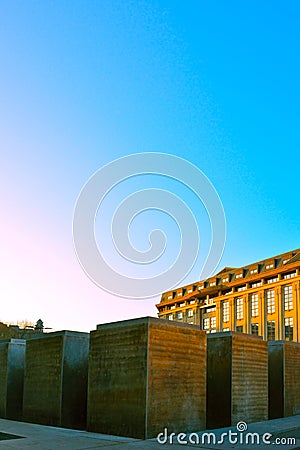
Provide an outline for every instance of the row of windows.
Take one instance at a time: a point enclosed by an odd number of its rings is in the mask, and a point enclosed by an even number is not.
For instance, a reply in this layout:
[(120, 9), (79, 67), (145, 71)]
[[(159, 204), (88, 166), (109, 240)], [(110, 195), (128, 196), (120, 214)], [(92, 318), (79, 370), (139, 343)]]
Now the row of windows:
[[(284, 332), (286, 341), (287, 340), (293, 340), (293, 318), (285, 318), (284, 324), (285, 326)], [(267, 339), (270, 340), (275, 340), (275, 321), (268, 321), (267, 324)]]
[[(176, 314), (170, 314), (167, 316), (168, 320), (174, 320), (175, 317), (175, 320), (178, 319), (180, 320), (183, 319), (183, 312), (180, 311)], [(189, 318), (193, 317), (194, 313), (195, 312), (191, 309), (188, 309), (186, 312), (187, 317)]]
[(168, 299), (174, 299), (177, 297), (184, 296), (190, 293), (194, 292), (198, 290), (198, 286), (199, 285), (195, 284), (194, 285), (188, 288), (183, 288), (182, 287), (181, 292), (174, 291), (168, 295)]
[[(283, 293), (284, 311), (293, 310), (293, 293), (292, 286), (290, 285), (288, 286), (284, 286)], [(275, 313), (275, 292), (272, 288), (266, 291), (266, 302), (267, 314), (271, 314)], [(250, 294), (251, 313), (251, 317), (257, 317), (259, 314), (259, 304), (258, 293)], [(236, 319), (240, 320), (244, 318), (244, 298), (236, 298), (235, 301), (236, 309), (235, 307), (236, 315)], [(229, 302), (223, 302), (223, 322), (229, 322)]]
[[(285, 339), (288, 340), (292, 341), (293, 339), (293, 318), (286, 318), (285, 321)], [(275, 340), (275, 321), (268, 321), (267, 324), (267, 339), (270, 340)], [(254, 335), (258, 336), (259, 334), (259, 326), (257, 323), (253, 323), (252, 325), (251, 323), (251, 334)], [(237, 326), (235, 331), (242, 332), (243, 332), (243, 326)], [(223, 328), (223, 332), (227, 331), (231, 331), (230, 330), (229, 328)]]
[[(196, 283), (188, 288), (182, 288), (181, 291), (173, 291), (168, 295), (168, 299), (174, 299), (181, 296), (184, 296), (189, 293), (194, 292), (201, 288), (207, 287), (204, 282), (204, 286), (198, 286)], [(283, 279), (288, 279), (292, 278), (296, 276), (296, 270), (285, 274), (283, 274)], [(259, 281), (257, 282), (251, 283), (250, 287), (252, 288), (261, 286), (263, 282)], [(279, 278), (275, 277), (274, 278), (266, 279), (266, 282), (269, 283), (277, 282)], [(235, 275), (235, 279), (243, 278), (245, 274), (240, 273)], [(225, 283), (229, 282), (229, 277), (227, 277), (222, 279), (222, 282)], [(246, 286), (241, 286), (236, 289), (239, 291), (246, 289)], [(257, 269), (252, 269), (250, 272), (251, 275), (257, 273)], [(214, 281), (209, 283), (209, 286), (216, 286), (216, 282)], [(266, 269), (274, 268), (272, 264), (266, 266)]]
[[(233, 281), (233, 279), (237, 279), (244, 278), (247, 276), (247, 270), (237, 274), (231, 274), (225, 278), (222, 278), (222, 282), (225, 283), (231, 281)], [(283, 274), (283, 278), (286, 279), (291, 278), (296, 276), (296, 271), (294, 271), (289, 273)], [(250, 271), (250, 275), (253, 275), (258, 273), (258, 269), (251, 269)], [(264, 267), (268, 270), (268, 269), (272, 269), (274, 268), (274, 264), (268, 264)], [(271, 281), (267, 280), (267, 282), (274, 282), (278, 281), (278, 277), (270, 279)], [(209, 284), (212, 285), (212, 284), (213, 283)], [(252, 287), (254, 287), (253, 284)], [(261, 272), (261, 267), (260, 270)], [(216, 284), (215, 282), (214, 285)]]

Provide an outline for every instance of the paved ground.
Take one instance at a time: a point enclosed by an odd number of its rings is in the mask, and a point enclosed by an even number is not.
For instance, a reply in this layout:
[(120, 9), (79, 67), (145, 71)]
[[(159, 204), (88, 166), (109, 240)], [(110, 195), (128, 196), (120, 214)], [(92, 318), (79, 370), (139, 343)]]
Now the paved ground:
[[(24, 450), (28, 449), (47, 450), (94, 450), (99, 449), (106, 450), (115, 450), (122, 449), (126, 450), (153, 449), (172, 449), (176, 450), (185, 448), (210, 449), (220, 450), (229, 449), (245, 450), (278, 448), (283, 449), (300, 449), (300, 416), (291, 417), (253, 424), (249, 425), (248, 431), (238, 433), (237, 437), (244, 440), (244, 444), (234, 445), (229, 443), (227, 436), (224, 436), (224, 442), (220, 444), (220, 438), (222, 433), (229, 433), (229, 429), (224, 429), (214, 430), (216, 437), (216, 443), (207, 444), (208, 437), (206, 435), (206, 445), (200, 442), (204, 437), (202, 432), (198, 433), (200, 444), (178, 444), (176, 437), (173, 443), (159, 444), (156, 439), (143, 441), (139, 440), (74, 430), (31, 424), (0, 419), (0, 439), (6, 435), (22, 436), (22, 438), (18, 438), (0, 440), (0, 449), (11, 449)], [(255, 432), (258, 433), (261, 443), (258, 445), (251, 443), (251, 436), (248, 445), (245, 444), (246, 434)], [(263, 433), (270, 433), (269, 440), (270, 444), (266, 444), (262, 443)], [(285, 445), (286, 441), (282, 440), (291, 437), (296, 439), (296, 444), (290, 445)], [(195, 434), (183, 439), (188, 441), (197, 439)], [(232, 427), (230, 431), (237, 432), (236, 427)], [(275, 443), (276, 438), (281, 440), (281, 442)], [(233, 435), (231, 439), (235, 439), (237, 435)], [(269, 446), (273, 443), (273, 447)]]

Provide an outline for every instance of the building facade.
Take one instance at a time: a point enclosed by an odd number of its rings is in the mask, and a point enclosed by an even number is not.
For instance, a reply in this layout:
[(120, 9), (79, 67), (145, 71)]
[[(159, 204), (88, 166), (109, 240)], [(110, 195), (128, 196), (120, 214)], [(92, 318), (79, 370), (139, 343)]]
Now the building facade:
[(160, 303), (156, 305), (158, 309), (158, 317), (162, 319), (171, 320), (196, 324), (208, 333), (227, 331), (236, 331), (261, 336), (266, 340), (287, 340), (300, 342), (300, 248), (280, 255), (239, 268), (226, 267), (214, 276), (162, 294)]

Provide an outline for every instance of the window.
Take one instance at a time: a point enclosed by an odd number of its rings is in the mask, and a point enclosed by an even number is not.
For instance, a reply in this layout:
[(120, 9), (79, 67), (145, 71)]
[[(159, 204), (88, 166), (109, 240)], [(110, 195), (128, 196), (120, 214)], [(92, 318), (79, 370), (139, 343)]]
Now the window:
[(288, 279), (292, 278), (296, 276), (296, 272), (291, 272), (293, 273), (284, 274), (283, 277), (284, 279)]
[(182, 312), (178, 312), (177, 317), (178, 319), (182, 319), (183, 317), (183, 313)]
[(193, 288), (192, 287), (193, 291), (195, 291), (199, 288), (198, 287), (196, 284), (192, 286), (194, 287)]
[(174, 306), (173, 304), (170, 309), (172, 310), (176, 308), (175, 304)]
[(266, 269), (269, 269), (274, 268), (274, 264), (267, 264), (266, 267)]
[(195, 300), (191, 300), (190, 302), (191, 306), (193, 304), (195, 304)]
[(211, 332), (212, 333), (216, 332), (216, 317), (210, 317), (212, 318), (206, 317), (208, 318), (204, 318), (203, 323), (203, 329), (206, 330), (207, 333)]
[(193, 317), (193, 310), (191, 309), (190, 308), (187, 312), (188, 317)]
[(241, 273), (237, 274), (236, 275), (236, 279), (242, 278), (243, 276), (243, 274)]
[(223, 328), (223, 332), (229, 332), (230, 330), (230, 328)]
[(270, 278), (265, 281), (269, 284), (279, 281), (278, 280), (277, 278), (276, 278)]
[(293, 298), (292, 285), (288, 285), (290, 286), (284, 286), (283, 289), (284, 307), (285, 310), (292, 310), (293, 308)]
[(258, 282), (256, 282), (251, 284), (251, 288), (253, 288), (258, 287), (262, 285), (262, 282), (260, 281)]
[(210, 320), (209, 318), (205, 318), (203, 321), (203, 329), (205, 330), (209, 330), (210, 328)]
[(285, 339), (288, 340), (292, 341), (293, 339), (293, 318), (285, 318)]
[(243, 332), (243, 326), (237, 326), (236, 329), (237, 332)]
[(228, 322), (229, 320), (229, 302), (223, 302), (223, 322)]
[(250, 269), (250, 274), (254, 274), (258, 272), (258, 269), (252, 269), (251, 271)]
[(186, 287), (185, 289), (184, 287), (182, 290), (182, 296), (186, 295), (187, 291)]
[(173, 320), (173, 316), (171, 313), (168, 317), (168, 320)]
[(234, 291), (232, 289), (224, 291), (224, 295), (228, 295), (232, 293)]
[(270, 340), (275, 340), (275, 321), (268, 321), (267, 324), (267, 339)]
[(212, 329), (216, 329), (216, 317), (211, 317), (211, 327)]
[(177, 297), (177, 293), (175, 290), (172, 295), (172, 297), (173, 299)]
[(213, 312), (217, 311), (216, 310), (216, 307), (210, 307), (212, 308), (207, 308), (206, 312), (208, 313)]
[(259, 312), (258, 294), (259, 293), (254, 293), (250, 295), (251, 307), (251, 316), (253, 317), (257, 317), (259, 313)]
[(185, 306), (185, 302), (181, 303), (178, 305), (181, 307)]
[(224, 278), (223, 277), (222, 282), (227, 283), (225, 282), (229, 282), (229, 278), (227, 277), (228, 278)]
[(252, 325), (251, 323), (251, 334), (258, 336), (259, 326), (257, 323), (253, 323)]
[(237, 298), (236, 301), (236, 316), (237, 320), (243, 319), (243, 298)]
[(273, 288), (272, 290), (268, 290), (266, 291), (267, 309), (267, 313), (269, 314), (273, 314), (275, 311), (275, 294)]
[(238, 292), (246, 290), (246, 285), (242, 286), (241, 286), (237, 288), (237, 290)]

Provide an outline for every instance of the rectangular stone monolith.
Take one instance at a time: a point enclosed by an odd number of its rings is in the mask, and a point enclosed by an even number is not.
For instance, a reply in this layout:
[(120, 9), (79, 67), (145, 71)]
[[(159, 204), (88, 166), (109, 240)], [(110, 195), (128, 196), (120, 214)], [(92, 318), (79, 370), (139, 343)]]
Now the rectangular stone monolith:
[(300, 415), (300, 343), (288, 341), (269, 341), (268, 345), (269, 357), (269, 418), (272, 419), (296, 415)]
[(207, 428), (216, 428), (232, 426), (241, 421), (248, 423), (267, 420), (268, 416), (268, 351), (267, 342), (256, 336), (235, 332), (223, 332), (208, 335), (207, 346)]
[(87, 376), (88, 370), (89, 334), (85, 333), (69, 331), (61, 331), (50, 333), (43, 333), (27, 341), (24, 388), (23, 413), (26, 421), (48, 425), (82, 429), (86, 427)]
[(25, 357), (26, 341), (21, 339), (16, 339), (12, 338), (10, 339), (0, 341), (0, 417), (8, 419), (21, 420), (22, 416), (23, 393), (24, 375), (24, 367)]
[(171, 433), (197, 431), (205, 429), (206, 413), (206, 334), (194, 325), (167, 322), (155, 318), (147, 317), (97, 326), (97, 331), (91, 331), (89, 369), (88, 406), (88, 430), (108, 434), (146, 439), (155, 437), (166, 428)]

